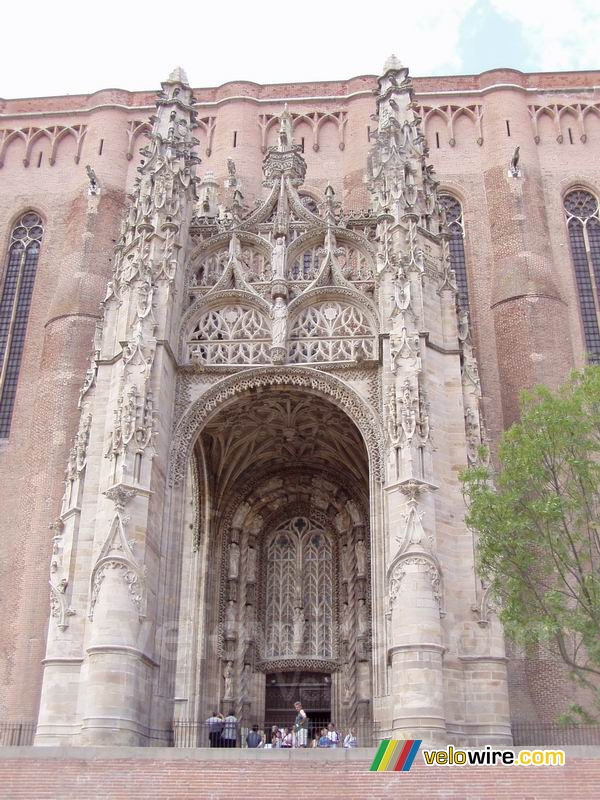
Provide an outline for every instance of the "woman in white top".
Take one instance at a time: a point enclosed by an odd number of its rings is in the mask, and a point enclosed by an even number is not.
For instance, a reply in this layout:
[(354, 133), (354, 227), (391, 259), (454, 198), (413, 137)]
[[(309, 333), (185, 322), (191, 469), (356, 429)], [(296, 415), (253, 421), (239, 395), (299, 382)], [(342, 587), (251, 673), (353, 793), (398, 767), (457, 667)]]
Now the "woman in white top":
[(345, 736), (343, 744), (344, 748), (355, 748), (358, 746), (354, 728), (351, 728), (346, 736)]

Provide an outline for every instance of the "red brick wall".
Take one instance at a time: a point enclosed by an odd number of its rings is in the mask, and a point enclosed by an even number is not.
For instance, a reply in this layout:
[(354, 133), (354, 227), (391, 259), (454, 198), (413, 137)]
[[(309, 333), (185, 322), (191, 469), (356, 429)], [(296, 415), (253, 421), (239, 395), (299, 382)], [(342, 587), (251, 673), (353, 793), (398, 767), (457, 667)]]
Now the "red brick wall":
[(526, 800), (562, 800), (568, 796), (589, 800), (597, 798), (600, 781), (600, 758), (568, 758), (564, 767), (427, 767), (419, 756), (408, 773), (370, 773), (369, 768), (372, 757), (340, 763), (340, 759), (328, 759), (325, 753), (303, 753), (304, 758), (291, 758), (285, 753), (254, 753), (248, 761), (224, 759), (205, 761), (197, 751), (188, 758), (132, 757), (104, 757), (97, 750), (94, 755), (83, 758), (11, 758), (8, 754), (0, 760), (0, 783), (2, 796), (14, 800), (58, 800), (81, 800), (88, 797), (97, 800), (128, 800), (132, 797), (172, 800), (179, 798), (222, 798), (252, 800), (259, 798), (327, 798), (331, 800), (364, 800), (368, 798), (428, 798), (432, 800)]

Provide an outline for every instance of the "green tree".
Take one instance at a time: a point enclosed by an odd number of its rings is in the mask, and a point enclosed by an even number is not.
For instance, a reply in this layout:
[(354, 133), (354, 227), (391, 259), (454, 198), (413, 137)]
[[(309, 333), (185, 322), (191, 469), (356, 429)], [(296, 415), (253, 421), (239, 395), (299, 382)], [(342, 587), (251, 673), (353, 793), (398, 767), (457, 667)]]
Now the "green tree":
[(497, 471), (483, 465), (463, 472), (461, 478), (468, 508), (467, 523), (478, 535), (478, 558), (480, 573), (491, 585), (492, 594), (500, 601), (500, 615), (508, 635), (523, 644), (552, 640), (575, 678), (597, 692), (600, 685), (600, 367), (590, 367), (572, 374), (568, 382), (555, 393), (542, 386), (521, 397), (521, 420), (504, 433), (499, 446)]

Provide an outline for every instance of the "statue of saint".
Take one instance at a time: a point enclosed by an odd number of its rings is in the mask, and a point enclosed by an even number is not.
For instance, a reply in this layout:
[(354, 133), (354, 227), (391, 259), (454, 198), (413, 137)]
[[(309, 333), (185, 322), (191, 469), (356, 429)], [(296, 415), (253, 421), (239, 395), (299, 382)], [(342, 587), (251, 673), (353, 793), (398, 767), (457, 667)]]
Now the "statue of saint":
[(302, 650), (304, 630), (304, 613), (303, 608), (295, 608), (293, 614), (293, 648), (295, 654), (299, 654)]
[(357, 567), (357, 573), (359, 577), (363, 577), (366, 575), (367, 565), (367, 559), (366, 548), (364, 540), (360, 540), (356, 543), (355, 548)]
[(367, 636), (368, 632), (368, 619), (367, 608), (366, 603), (364, 598), (360, 598), (358, 602), (357, 616), (358, 618), (358, 633), (359, 637), (363, 637)]
[(225, 613), (225, 633), (227, 637), (234, 637), (235, 635), (236, 622), (235, 617), (235, 605), (233, 600), (229, 600)]
[(275, 246), (272, 253), (272, 276), (273, 280), (285, 280), (285, 268), (286, 254), (285, 239), (282, 237), (277, 238)]
[(223, 675), (224, 681), (224, 699), (229, 700), (233, 699), (233, 673), (232, 662), (228, 661), (226, 664)]
[(409, 279), (399, 270), (394, 283), (394, 297), (393, 295), (394, 307), (391, 315), (394, 316), (409, 309), (411, 302), (411, 287)]
[(256, 578), (257, 555), (256, 548), (252, 547), (248, 547), (247, 551), (246, 568), (247, 582), (254, 582)]
[(229, 548), (229, 564), (228, 579), (237, 579), (239, 575), (240, 550), (239, 545), (235, 542), (231, 542)]
[(287, 324), (288, 310), (283, 297), (277, 297), (271, 310), (272, 328), (272, 348), (284, 348), (286, 344), (287, 332)]

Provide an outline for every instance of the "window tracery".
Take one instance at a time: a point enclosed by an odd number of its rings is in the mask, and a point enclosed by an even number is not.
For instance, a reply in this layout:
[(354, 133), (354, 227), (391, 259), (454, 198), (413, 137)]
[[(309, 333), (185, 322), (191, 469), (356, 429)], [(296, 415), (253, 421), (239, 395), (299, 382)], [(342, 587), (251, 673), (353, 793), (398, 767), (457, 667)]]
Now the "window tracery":
[(290, 346), (289, 359), (291, 363), (314, 362), (332, 362), (375, 358), (375, 341), (373, 328), (365, 313), (357, 306), (339, 301), (325, 301), (303, 309), (293, 323), (290, 335)]
[(269, 324), (261, 312), (252, 307), (232, 304), (224, 307), (210, 310), (204, 313), (193, 330), (188, 345), (188, 356), (190, 361), (201, 364), (263, 364), (270, 363), (271, 332)]
[(581, 316), (586, 347), (591, 364), (600, 364), (600, 329), (598, 319), (600, 304), (599, 288), (600, 284), (600, 215), (598, 198), (588, 191), (581, 189), (577, 189), (568, 193), (564, 199), (564, 208), (567, 220), (572, 258), (579, 298)]
[(295, 656), (327, 658), (333, 658), (333, 549), (330, 536), (315, 522), (304, 517), (295, 517), (285, 523), (275, 532), (267, 549), (266, 637), (265, 658), (291, 657)]
[(0, 438), (5, 438), (9, 436), (12, 415), (15, 399), (29, 313), (43, 233), (43, 222), (35, 212), (27, 212), (18, 221), (12, 230), (2, 292), (0, 299)]
[(451, 266), (455, 274), (458, 291), (458, 305), (460, 310), (469, 312), (469, 297), (464, 242), (465, 231), (462, 205), (456, 198), (448, 194), (441, 194), (438, 199), (445, 212), (447, 225), (451, 234), (449, 245)]

